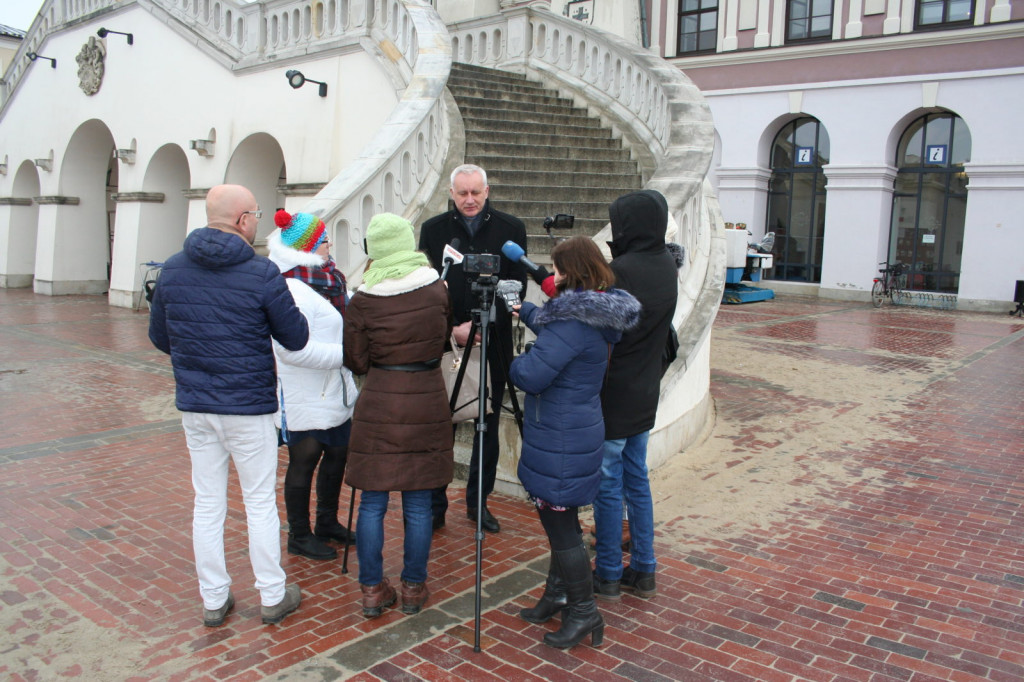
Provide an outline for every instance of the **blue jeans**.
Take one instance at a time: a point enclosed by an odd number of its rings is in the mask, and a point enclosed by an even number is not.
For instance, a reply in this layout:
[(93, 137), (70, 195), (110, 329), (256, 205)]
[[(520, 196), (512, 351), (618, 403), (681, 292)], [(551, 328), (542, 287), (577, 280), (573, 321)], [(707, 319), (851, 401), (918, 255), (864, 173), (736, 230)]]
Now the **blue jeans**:
[(653, 549), (653, 504), (646, 462), (649, 431), (622, 439), (605, 440), (601, 472), (602, 476), (599, 492), (594, 504), (594, 514), (596, 530), (596, 559), (595, 564), (597, 575), (604, 580), (619, 580), (622, 573), (622, 502), (624, 497), (627, 505), (631, 539), (631, 565), (636, 572), (656, 572), (656, 562)]
[[(403, 513), (405, 523), (403, 569), (400, 579), (413, 583), (424, 583), (427, 577), (427, 563), (430, 551), (432, 535), (431, 499), (432, 490), (401, 491)], [(378, 585), (384, 577), (382, 552), (384, 543), (383, 521), (388, 508), (389, 491), (361, 491), (359, 511), (357, 522), (357, 553), (359, 564), (359, 583), (367, 585)]]

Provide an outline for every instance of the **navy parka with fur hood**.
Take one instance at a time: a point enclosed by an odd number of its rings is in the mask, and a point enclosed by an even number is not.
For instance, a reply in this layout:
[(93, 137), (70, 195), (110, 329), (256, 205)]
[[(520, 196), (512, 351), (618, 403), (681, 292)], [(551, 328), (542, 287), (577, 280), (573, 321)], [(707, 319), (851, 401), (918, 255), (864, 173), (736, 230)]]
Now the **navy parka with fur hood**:
[(271, 415), (277, 410), (276, 375), (271, 336), (288, 350), (301, 350), (308, 341), (308, 323), (298, 308), (277, 265), (257, 254), (241, 236), (205, 226), (188, 234), (182, 251), (166, 260), (157, 285), (150, 314), (149, 338), (157, 348), (171, 356), (176, 385), (176, 406), (180, 411), (229, 415)]
[(538, 335), (532, 350), (515, 358), (511, 364), (510, 376), (514, 384), (525, 391), (523, 446), (517, 473), (521, 482), (530, 495), (553, 505), (571, 507), (593, 503), (598, 491), (605, 434), (600, 397), (610, 350), (624, 332), (637, 323), (641, 306), (634, 297), (622, 290), (612, 289), (607, 292), (589, 291), (564, 292), (540, 308), (528, 302), (522, 304), (519, 317)]

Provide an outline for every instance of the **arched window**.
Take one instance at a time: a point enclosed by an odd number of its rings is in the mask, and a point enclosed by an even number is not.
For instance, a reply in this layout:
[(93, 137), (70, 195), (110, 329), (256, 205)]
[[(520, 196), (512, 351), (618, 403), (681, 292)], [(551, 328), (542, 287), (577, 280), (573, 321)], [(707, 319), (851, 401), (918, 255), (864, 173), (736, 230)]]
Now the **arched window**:
[(826, 178), (821, 166), (828, 163), (830, 151), (828, 134), (815, 118), (803, 117), (790, 122), (778, 134), (773, 143), (771, 158), (772, 173), (769, 188), (766, 231), (775, 231), (774, 264), (765, 277), (778, 280), (820, 282), (825, 218), (826, 192)]
[(896, 161), (898, 172), (895, 182), (890, 234), (889, 261), (907, 264), (907, 289), (957, 293), (963, 245), (967, 195), (967, 177), (963, 165), (970, 160), (971, 146), (970, 132), (961, 118), (952, 113), (934, 113), (925, 115), (911, 123), (904, 132), (898, 147)]

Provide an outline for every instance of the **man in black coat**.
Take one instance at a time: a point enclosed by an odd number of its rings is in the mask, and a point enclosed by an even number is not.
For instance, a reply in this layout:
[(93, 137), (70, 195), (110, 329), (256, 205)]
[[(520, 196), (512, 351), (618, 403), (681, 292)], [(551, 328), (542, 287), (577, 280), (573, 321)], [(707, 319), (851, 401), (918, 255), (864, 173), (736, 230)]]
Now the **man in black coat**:
[[(525, 223), (513, 216), (496, 210), (490, 204), (486, 172), (478, 166), (467, 164), (458, 167), (451, 174), (450, 193), (456, 208), (427, 220), (421, 227), (419, 249), (426, 253), (439, 273), (443, 270), (444, 248), (458, 238), (460, 253), (501, 255), (502, 246), (510, 239), (527, 251)], [(474, 443), (466, 494), (468, 518), (477, 521), (478, 492), (482, 492), (481, 526), (487, 532), (498, 533), (501, 525), (487, 509), (486, 501), (494, 486), (500, 450), (499, 429), (500, 413), (507, 381), (506, 366), (512, 359), (512, 317), (500, 302), (495, 302), (496, 315), (492, 333), (489, 337), (488, 362), (491, 390), (492, 413), (486, 417), (486, 430), (483, 441), (483, 491), (478, 491), (480, 456)], [(479, 295), (470, 290), (474, 277), (466, 274), (461, 263), (453, 263), (449, 268), (446, 279), (451, 297), (454, 320), (453, 337), (462, 347), (467, 343), (472, 321), (472, 310), (480, 306)], [(526, 288), (526, 269), (502, 256), (497, 277), (502, 280), (519, 280)], [(435, 530), (444, 525), (448, 502), (445, 488), (435, 490), (433, 504), (433, 520)]]
[[(608, 243), (613, 257), (611, 267), (616, 277), (616, 286), (630, 292), (642, 305), (639, 325), (625, 333), (613, 349), (601, 398), (605, 425), (605, 444), (601, 486), (594, 507), (596, 532), (595, 595), (609, 601), (619, 600), (620, 587), (648, 599), (656, 594), (654, 578), (656, 563), (653, 550), (653, 505), (646, 461), (648, 435), (654, 424), (660, 396), (660, 381), (663, 373), (662, 356), (668, 340), (678, 292), (677, 263), (666, 244), (665, 237), (668, 221), (668, 207), (664, 196), (652, 189), (619, 196), (609, 207), (613, 241)], [(622, 567), (622, 498), (626, 499), (631, 539), (631, 566)]]

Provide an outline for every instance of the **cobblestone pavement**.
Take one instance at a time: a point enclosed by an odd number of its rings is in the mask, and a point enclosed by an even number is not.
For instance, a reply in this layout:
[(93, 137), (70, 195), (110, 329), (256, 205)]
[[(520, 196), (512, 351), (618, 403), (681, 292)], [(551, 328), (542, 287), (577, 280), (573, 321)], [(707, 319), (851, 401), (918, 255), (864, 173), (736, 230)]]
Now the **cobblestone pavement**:
[[(525, 624), (515, 613), (539, 596), (547, 559), (542, 532), (529, 502), (496, 495), (491, 504), (504, 529), (484, 541), (480, 651), (474, 651), (475, 541), (457, 488), (446, 527), (436, 534), (431, 559), (431, 602), (421, 614), (408, 617), (393, 609), (374, 621), (361, 618), (353, 550), (347, 566), (284, 555), (285, 571), (303, 588), (303, 606), (279, 626), (262, 626), (246, 553), (245, 522), (236, 480), (232, 477), (226, 535), (237, 606), (222, 628), (204, 629), (192, 563), (190, 467), (177, 414), (169, 363), (146, 339), (147, 313), (107, 307), (105, 297), (44, 297), (22, 290), (0, 290), (0, 675), (9, 680), (591, 680), (903, 680), (1024, 680), (1024, 421), (1024, 321), (1004, 315), (927, 311), (785, 297), (757, 304), (721, 308), (712, 346), (769, 351), (781, 365), (736, 363), (713, 352), (712, 388), (718, 421), (707, 443), (727, 442), (729, 457), (695, 479), (693, 495), (738, 470), (762, 489), (796, 491), (760, 525), (735, 518), (726, 532), (702, 532), (698, 519), (730, 516), (730, 501), (666, 518), (680, 503), (665, 501), (658, 512), (658, 597), (600, 605), (608, 625), (603, 647), (554, 651), (539, 642), (548, 626)], [(788, 438), (832, 422), (808, 423), (810, 409), (841, 424), (854, 424), (834, 446), (808, 449), (793, 477), (769, 483), (755, 479)], [(809, 362), (832, 365), (849, 387), (828, 399), (806, 397), (798, 383), (775, 372)], [(401, 552), (399, 501), (387, 517), (386, 573), (397, 576)], [(901, 394), (864, 395), (880, 380), (908, 386)]]

